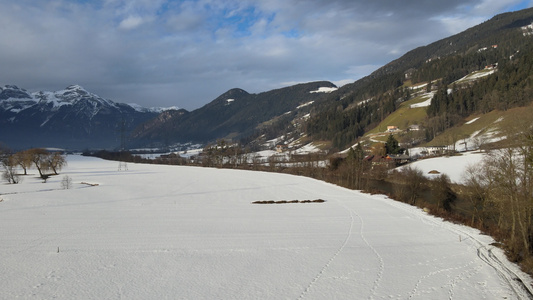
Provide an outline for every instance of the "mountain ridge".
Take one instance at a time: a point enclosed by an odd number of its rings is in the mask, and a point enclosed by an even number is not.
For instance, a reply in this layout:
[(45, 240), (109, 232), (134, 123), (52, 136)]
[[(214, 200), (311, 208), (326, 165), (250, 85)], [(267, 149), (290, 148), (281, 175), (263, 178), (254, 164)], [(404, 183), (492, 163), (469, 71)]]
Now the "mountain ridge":
[(167, 145), (176, 142), (196, 142), (205, 143), (219, 139), (239, 139), (251, 135), (261, 123), (289, 112), (294, 112), (299, 105), (311, 101), (318, 100), (323, 97), (326, 93), (311, 93), (322, 87), (337, 88), (333, 83), (326, 81), (307, 82), (255, 94), (251, 94), (244, 90), (239, 88), (230, 89), (202, 107), (187, 113), (175, 114), (163, 121), (159, 120), (153, 120), (141, 125), (133, 131), (131, 137), (139, 145), (150, 143), (157, 143), (161, 145)]
[(43, 91), (31, 93), (14, 85), (7, 85), (0, 89), (0, 125), (2, 129), (0, 133), (0, 140), (13, 148), (23, 148), (47, 145), (66, 148), (113, 148), (119, 145), (122, 122), (127, 129), (156, 116), (158, 112), (154, 110), (142, 110), (127, 104), (114, 102), (89, 92), (79, 85), (71, 85), (63, 90), (53, 92)]

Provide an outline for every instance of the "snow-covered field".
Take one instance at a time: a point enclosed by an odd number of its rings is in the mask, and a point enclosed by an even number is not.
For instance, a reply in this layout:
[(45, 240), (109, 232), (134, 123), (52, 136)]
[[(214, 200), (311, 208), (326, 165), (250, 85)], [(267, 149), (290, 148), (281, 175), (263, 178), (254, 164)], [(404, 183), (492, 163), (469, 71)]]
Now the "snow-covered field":
[(435, 93), (436, 92), (430, 92), (428, 93), (424, 93), (421, 97), (422, 99), (426, 99), (424, 101), (414, 104), (410, 105), (410, 108), (416, 108), (427, 107), (431, 105), (431, 101)]
[[(527, 284), (531, 281), (505, 259), (500, 250), (491, 246), (492, 239), (466, 227), (444, 222), (410, 206), (377, 195), (371, 196), (307, 178), (280, 174), (219, 169), (129, 164), (127, 171), (118, 171), (118, 163), (71, 155), (62, 174), (43, 183), (32, 176), (25, 177), (20, 185), (0, 184), (0, 191), (0, 298), (69, 299), (516, 299), (529, 297), (514, 278), (518, 273)], [(262, 200), (310, 200), (325, 199), (325, 203), (258, 205), (250, 202)], [(72, 189), (60, 189), (64, 174), (73, 180)], [(91, 186), (80, 182), (100, 185)]]
[[(442, 174), (446, 174), (453, 183), (463, 183), (465, 180), (466, 171), (469, 166), (481, 164), (486, 154), (479, 152), (466, 152), (456, 156), (445, 156), (428, 159), (422, 159), (409, 164), (408, 166), (421, 170), (428, 178), (434, 178)], [(438, 171), (438, 174), (430, 174), (429, 171)]]

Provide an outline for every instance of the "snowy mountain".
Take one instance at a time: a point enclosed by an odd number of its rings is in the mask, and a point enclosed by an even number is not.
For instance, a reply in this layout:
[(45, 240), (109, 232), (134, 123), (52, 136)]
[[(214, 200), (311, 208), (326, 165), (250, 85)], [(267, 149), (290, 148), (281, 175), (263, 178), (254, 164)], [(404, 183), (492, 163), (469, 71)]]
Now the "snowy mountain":
[(287, 115), (295, 116), (311, 109), (311, 104), (320, 102), (324, 95), (338, 89), (330, 82), (322, 81), (296, 85), (257, 94), (251, 94), (241, 89), (231, 89), (204, 106), (191, 112), (176, 107), (164, 108), (147, 108), (134, 104), (117, 103), (89, 92), (79, 85), (73, 85), (55, 92), (43, 91), (30, 93), (26, 90), (13, 85), (8, 85), (0, 89), (0, 142), (12, 148), (45, 147), (58, 147), (81, 150), (99, 148), (114, 149), (120, 146), (122, 133), (127, 139), (126, 147), (151, 145), (193, 141), (203, 143), (222, 138), (241, 138), (255, 132), (262, 123)]
[(319, 81), (315, 82), (305, 83), (255, 94), (250, 93), (238, 88), (231, 89), (204, 106), (191, 112), (181, 111), (174, 111), (163, 114), (159, 117), (143, 124), (135, 129), (132, 133), (132, 137), (139, 146), (151, 143), (194, 142), (203, 143), (220, 139), (238, 139), (249, 136), (261, 129), (272, 124), (272, 120), (283, 117), (294, 118), (302, 114), (306, 114), (312, 108), (311, 104), (318, 103), (327, 96), (327, 94), (337, 89), (333, 83), (326, 81)]
[(0, 141), (13, 148), (38, 147), (50, 146), (81, 149), (86, 148), (115, 148), (120, 146), (120, 137), (123, 125), (126, 133), (139, 124), (157, 116), (163, 109), (159, 108), (155, 109), (145, 108), (139, 106), (114, 102), (89, 92), (79, 85), (72, 85), (62, 90), (53, 92), (41, 91), (32, 93), (13, 85), (7, 85), (0, 89)]

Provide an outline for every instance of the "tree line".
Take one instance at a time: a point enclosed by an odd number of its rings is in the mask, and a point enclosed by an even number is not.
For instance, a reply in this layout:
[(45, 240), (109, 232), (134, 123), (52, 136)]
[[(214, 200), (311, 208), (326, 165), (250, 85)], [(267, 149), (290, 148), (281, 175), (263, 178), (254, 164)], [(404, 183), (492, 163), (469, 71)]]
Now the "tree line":
[[(45, 180), (52, 175), (58, 175), (58, 173), (67, 163), (65, 155), (59, 152), (51, 152), (42, 148), (35, 148), (17, 152), (13, 152), (4, 148), (0, 150), (0, 162), (3, 169), (2, 177), (11, 184), (15, 184), (19, 183), (22, 175), (28, 175), (28, 170), (35, 166), (39, 174), (39, 177)], [(22, 174), (18, 172), (22, 170)]]

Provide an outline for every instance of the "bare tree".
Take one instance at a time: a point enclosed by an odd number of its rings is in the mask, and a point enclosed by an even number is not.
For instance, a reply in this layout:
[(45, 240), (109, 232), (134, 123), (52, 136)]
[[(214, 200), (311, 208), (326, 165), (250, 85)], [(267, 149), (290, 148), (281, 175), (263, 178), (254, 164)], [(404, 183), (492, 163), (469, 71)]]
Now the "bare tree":
[(400, 183), (397, 187), (396, 193), (400, 198), (400, 200), (414, 205), (421, 194), (424, 185), (427, 180), (420, 169), (414, 168), (410, 166), (405, 166), (401, 171), (399, 175)]
[(45, 157), (47, 161), (46, 163), (50, 169), (54, 172), (55, 175), (58, 175), (58, 171), (60, 171), (63, 167), (67, 165), (67, 161), (65, 157), (65, 156), (58, 152), (55, 152), (50, 154)]
[(431, 181), (433, 196), (437, 203), (437, 206), (446, 210), (447, 211), (451, 211), (451, 206), (457, 197), (451, 188), (451, 182), (449, 177), (445, 174), (441, 174), (441, 175)]
[(471, 174), (467, 186), (473, 190), (477, 199), (484, 208), (488, 205), (492, 208), (491, 212), (499, 229), (508, 236), (508, 244), (510, 252), (516, 255), (524, 251), (530, 252), (530, 242), (533, 238), (533, 166), (528, 160), (533, 151), (533, 140), (528, 143), (515, 147), (509, 147), (491, 151), (476, 174)]
[(347, 181), (347, 185), (351, 188), (359, 189), (363, 189), (363, 184), (364, 174), (370, 170), (369, 162), (364, 161), (364, 152), (359, 142), (355, 148), (351, 147), (348, 152), (343, 169), (342, 167), (343, 176)]
[(40, 148), (35, 148), (33, 149), (28, 150), (31, 156), (32, 161), (36, 167), (39, 173), (40, 177), (44, 179), (48, 177), (43, 173), (49, 170), (50, 168), (48, 161), (48, 157), (50, 154), (47, 150)]
[(486, 222), (486, 218), (490, 214), (491, 200), (489, 188), (492, 184), (493, 178), (489, 176), (489, 173), (485, 171), (485, 164), (477, 164), (468, 166), (465, 173), (465, 189), (464, 193), (465, 197), (470, 203), (472, 206), (472, 213), (471, 225), (482, 224)]
[(27, 169), (31, 168), (32, 160), (31, 151), (27, 150), (25, 151), (20, 151), (15, 153), (14, 155), (14, 159), (17, 164), (23, 169), (24, 173), (24, 175), (27, 175)]
[(20, 182), (20, 178), (18, 174), (16, 172), (16, 168), (17, 164), (12, 154), (8, 156), (3, 156), (1, 160), (1, 164), (4, 169), (3, 176), (3, 178), (12, 184), (16, 184)]

